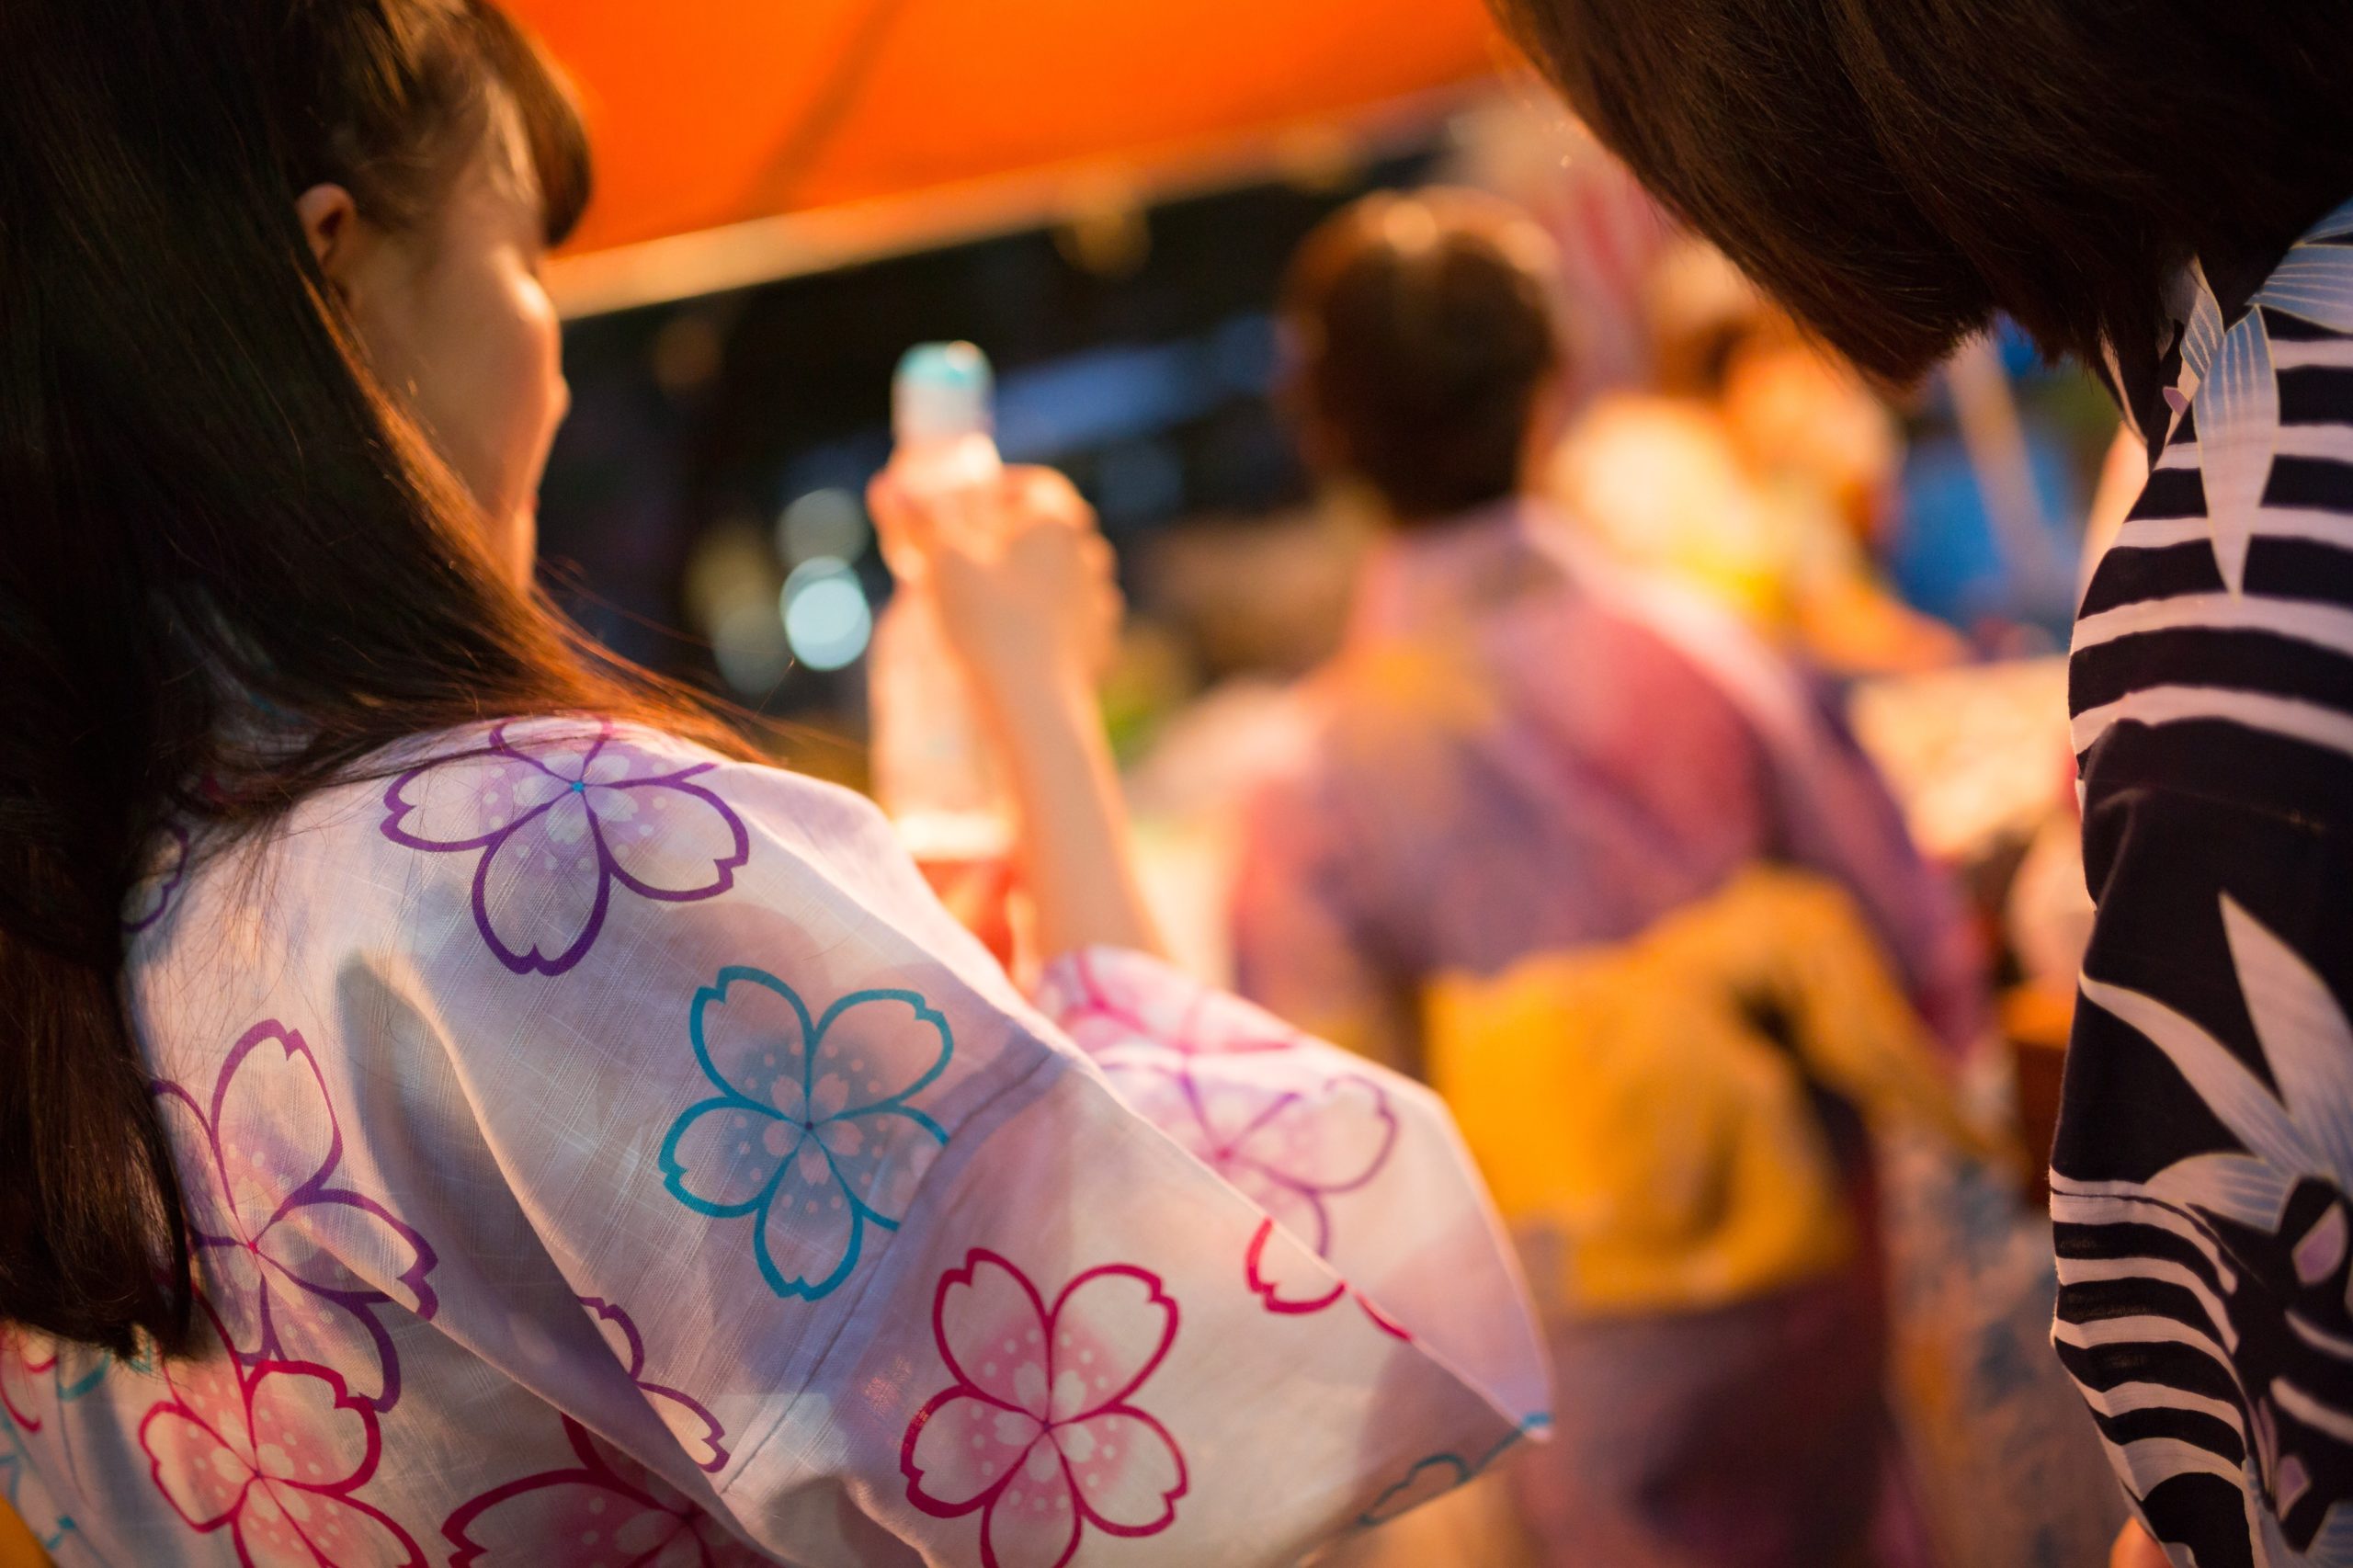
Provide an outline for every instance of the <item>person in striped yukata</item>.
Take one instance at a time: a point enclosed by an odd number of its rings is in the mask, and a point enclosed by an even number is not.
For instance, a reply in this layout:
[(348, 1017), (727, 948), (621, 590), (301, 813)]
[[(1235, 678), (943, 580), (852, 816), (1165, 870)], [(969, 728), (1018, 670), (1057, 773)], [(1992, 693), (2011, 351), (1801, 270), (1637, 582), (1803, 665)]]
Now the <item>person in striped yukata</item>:
[(2101, 374), (2152, 454), (2152, 476), (2083, 599), (2071, 672), (2088, 883), (2097, 903), (2052, 1170), (2060, 1278), (2054, 1343), (2088, 1402), (2139, 1520), (2115, 1545), (2116, 1563), (2237, 1568), (2353, 1563), (2353, 34), (2340, 7), (2258, 0), (2221, 6), (2094, 0), (1833, 0), (1796, 7), (1748, 0), (1498, 0), (1529, 53), (1646, 185), (1829, 341), (1888, 382), (1911, 381), (2000, 312)]

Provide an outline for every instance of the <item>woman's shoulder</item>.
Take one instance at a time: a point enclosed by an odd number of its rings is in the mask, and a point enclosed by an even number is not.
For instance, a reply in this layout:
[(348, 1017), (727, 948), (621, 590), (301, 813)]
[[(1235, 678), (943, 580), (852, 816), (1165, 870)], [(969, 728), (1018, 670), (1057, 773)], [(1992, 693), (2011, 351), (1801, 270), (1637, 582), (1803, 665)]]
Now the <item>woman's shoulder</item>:
[(158, 1023), (187, 1017), (186, 1004), (241, 1013), (343, 1005), (347, 992), (396, 990), (424, 1016), (500, 1019), (593, 1039), (615, 1027), (618, 995), (662, 996), (668, 1007), (734, 966), (822, 978), (825, 985), (947, 988), (1000, 1008), (1020, 1005), (986, 953), (942, 910), (881, 812), (854, 792), (772, 766), (733, 758), (680, 735), (597, 716), (493, 721), (414, 739), (376, 757), (352, 779), (316, 793), (263, 835), (208, 854), (200, 834), (189, 861), (140, 907), (131, 953), (133, 984)]
[(391, 845), (426, 852), (483, 845), (533, 824), (625, 865), (635, 853), (662, 855), (729, 846), (725, 858), (745, 856), (753, 829), (772, 820), (841, 832), (888, 831), (874, 806), (855, 792), (767, 761), (729, 756), (699, 741), (644, 723), (591, 714), (498, 719), (419, 736), (385, 750), (352, 781), (327, 791), (301, 814), (301, 825), (375, 834)]
[[(176, 835), (129, 913), (135, 963), (185, 954), (209, 963), (222, 932), (234, 928), (306, 961), (320, 947), (415, 949), (470, 926), (476, 942), (441, 941), (438, 956), (486, 958), (513, 975), (564, 975), (600, 950), (677, 940), (682, 932), (791, 909), (811, 919), (819, 905), (875, 908), (929, 931), (933, 923), (921, 877), (875, 806), (853, 791), (766, 763), (734, 758), (676, 733), (593, 714), (500, 719), (413, 737), (377, 754), (346, 780), (313, 794), (261, 835), (214, 850), (203, 830)], [(177, 912), (191, 902), (208, 906), (190, 933)]]

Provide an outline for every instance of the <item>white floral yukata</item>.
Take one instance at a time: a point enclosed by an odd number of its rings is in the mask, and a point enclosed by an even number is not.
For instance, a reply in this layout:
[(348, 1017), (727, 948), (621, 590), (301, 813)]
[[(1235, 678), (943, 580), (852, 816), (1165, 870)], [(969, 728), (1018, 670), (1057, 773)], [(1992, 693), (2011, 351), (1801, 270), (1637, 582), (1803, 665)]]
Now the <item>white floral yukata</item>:
[(397, 775), (316, 796), (255, 852), (193, 857), (177, 835), (129, 912), (132, 1013), (179, 1165), (201, 1287), (195, 1357), (152, 1367), (10, 1331), (0, 1343), (0, 1485), (61, 1563), (454, 1564), (458, 1567), (983, 1564), (986, 1568), (1279, 1563), (1456, 1484), (1544, 1423), (1544, 1375), (1518, 1284), (1449, 1123), (1429, 1095), (1134, 954), (1097, 949), (1053, 965), (1033, 1006), (937, 903), (881, 817), (853, 795), (637, 729), (532, 720), (423, 744)]

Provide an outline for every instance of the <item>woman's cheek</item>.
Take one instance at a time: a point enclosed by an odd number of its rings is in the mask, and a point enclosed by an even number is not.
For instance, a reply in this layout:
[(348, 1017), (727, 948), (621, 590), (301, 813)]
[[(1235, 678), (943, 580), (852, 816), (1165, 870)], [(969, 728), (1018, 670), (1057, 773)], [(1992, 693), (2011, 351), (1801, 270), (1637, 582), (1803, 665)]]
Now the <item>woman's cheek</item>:
[(499, 378), (504, 389), (503, 417), (484, 424), (504, 433), (500, 494), (507, 511), (529, 512), (556, 430), (569, 409), (570, 392), (563, 372), (561, 331), (553, 312), (538, 282), (525, 272), (509, 283), (503, 333), (506, 364)]

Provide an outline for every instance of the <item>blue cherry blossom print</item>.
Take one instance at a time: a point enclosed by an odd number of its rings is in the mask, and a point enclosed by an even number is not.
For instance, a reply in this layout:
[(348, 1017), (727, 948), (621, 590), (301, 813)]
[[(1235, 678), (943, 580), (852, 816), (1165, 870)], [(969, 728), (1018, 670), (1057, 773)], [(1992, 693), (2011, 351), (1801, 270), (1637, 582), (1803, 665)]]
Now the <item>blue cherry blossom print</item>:
[(668, 1189), (691, 1210), (718, 1219), (753, 1218), (754, 1249), (762, 1276), (779, 1296), (819, 1299), (839, 1287), (857, 1267), (870, 1228), (895, 1231), (924, 1174), (949, 1136), (915, 1100), (947, 1070), (953, 1046), (948, 1023), (919, 994), (904, 990), (863, 990), (847, 994), (815, 1017), (791, 986), (756, 967), (729, 966), (694, 997), (689, 1031), (697, 1060), (720, 1094), (688, 1108), (665, 1137), (659, 1159)]

